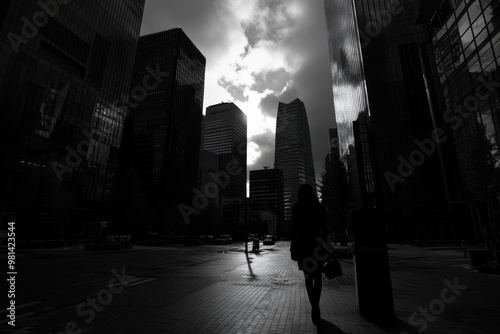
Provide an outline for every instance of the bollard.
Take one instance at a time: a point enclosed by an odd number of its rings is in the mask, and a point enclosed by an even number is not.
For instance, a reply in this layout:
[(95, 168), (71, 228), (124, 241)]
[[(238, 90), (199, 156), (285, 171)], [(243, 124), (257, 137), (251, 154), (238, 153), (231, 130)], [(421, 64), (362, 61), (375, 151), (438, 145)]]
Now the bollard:
[(464, 252), (464, 258), (467, 258), (467, 256), (466, 243), (464, 239), (462, 239), (461, 249), (462, 248)]

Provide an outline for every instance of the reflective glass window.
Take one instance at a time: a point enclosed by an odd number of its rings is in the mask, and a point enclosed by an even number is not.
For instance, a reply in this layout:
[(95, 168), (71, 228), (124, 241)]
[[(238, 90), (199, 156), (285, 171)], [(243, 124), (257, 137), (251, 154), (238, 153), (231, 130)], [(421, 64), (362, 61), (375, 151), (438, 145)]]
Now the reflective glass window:
[(468, 11), (470, 18), (471, 22), (475, 21), (481, 12), (481, 9), (479, 1), (474, 1), (469, 8)]

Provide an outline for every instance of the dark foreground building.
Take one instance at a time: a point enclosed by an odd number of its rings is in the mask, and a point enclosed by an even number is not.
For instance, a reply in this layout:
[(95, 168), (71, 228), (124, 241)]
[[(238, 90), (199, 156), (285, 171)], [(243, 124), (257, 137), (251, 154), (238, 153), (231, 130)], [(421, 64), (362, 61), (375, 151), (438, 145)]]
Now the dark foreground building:
[[(352, 144), (355, 148), (361, 201), (364, 208), (384, 209), (390, 239), (451, 239), (455, 237), (452, 220), (459, 226), (461, 214), (455, 215), (451, 203), (458, 189), (448, 186), (457, 183), (451, 141), (440, 143), (434, 137), (433, 131), (441, 126), (433, 113), (440, 108), (440, 88), (436, 81), (437, 75), (428, 27), (415, 24), (414, 19), (418, 4), (413, 2), (361, 0), (340, 2), (325, 0), (325, 6), (334, 79), (334, 96), (341, 151), (345, 151)], [(350, 18), (355, 23), (342, 26), (339, 17)], [(446, 164), (452, 167), (446, 169)], [(426, 151), (421, 149), (425, 145)]]
[(78, 219), (97, 219), (98, 204), (109, 195), (111, 182), (118, 166), (123, 130), (128, 111), (121, 99), (130, 95), (130, 83), (145, 1), (110, 2), (66, 1), (2, 1), (0, 40), (2, 44), (0, 55), (0, 99), (2, 107), (0, 114), (0, 148), (2, 157), (0, 168), (0, 211), (6, 220), (15, 214), (34, 224), (47, 224), (37, 229), (38, 236), (46, 232), (55, 233), (54, 223), (64, 223), (64, 199), (78, 199)]
[(197, 185), (199, 161), (205, 68), (205, 58), (181, 29), (177, 28), (140, 37), (132, 82), (132, 94), (138, 102), (132, 106), (131, 115), (134, 124), (133, 137), (131, 147), (131, 163), (143, 185), (147, 198), (151, 200), (161, 199), (173, 206), (182, 202), (191, 203), (194, 195), (193, 190)]
[(456, 234), (467, 239), (483, 241), (493, 235), (498, 238), (500, 230), (500, 215), (498, 198), (500, 197), (498, 146), (500, 142), (500, 69), (500, 3), (495, 0), (467, 1), (462, 0), (444, 1), (430, 1), (424, 0), (418, 2), (416, 22), (429, 29), (431, 41), (428, 46), (432, 48), (438, 74), (436, 84), (442, 90), (442, 107), (435, 112), (436, 118), (447, 128), (448, 143), (453, 143), (456, 163), (446, 165), (448, 171), (454, 167), (458, 170), (457, 182), (449, 184), (455, 189), (459, 184), (459, 195), (452, 199), (452, 207), (471, 223), (457, 226)]

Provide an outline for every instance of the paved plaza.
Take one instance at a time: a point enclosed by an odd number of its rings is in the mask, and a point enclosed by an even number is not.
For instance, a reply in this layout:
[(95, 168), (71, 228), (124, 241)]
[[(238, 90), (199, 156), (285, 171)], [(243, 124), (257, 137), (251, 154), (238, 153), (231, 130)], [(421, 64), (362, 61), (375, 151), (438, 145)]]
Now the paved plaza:
[[(20, 280), (16, 329), (6, 326), (5, 321), (0, 323), (2, 333), (65, 333), (64, 328), (73, 321), (83, 333), (142, 333), (395, 333), (399, 334), (420, 333), (424, 328), (426, 333), (497, 333), (499, 327), (500, 276), (479, 274), (469, 266), (469, 262), (458, 249), (414, 248), (407, 246), (391, 245), (389, 250), (395, 309), (397, 318), (392, 326), (380, 327), (359, 316), (357, 309), (354, 272), (352, 259), (341, 259), (344, 277), (331, 280), (325, 278), (320, 304), (323, 321), (321, 327), (312, 324), (302, 271), (298, 271), (296, 262), (290, 260), (288, 242), (282, 241), (273, 246), (262, 246), (260, 252), (244, 254), (242, 244), (220, 245), (149, 247), (137, 246), (130, 250), (118, 252), (88, 252), (79, 247), (69, 249), (31, 250), (19, 255), (18, 261), (25, 264), (25, 281)], [(126, 274), (129, 280), (118, 293), (113, 294), (112, 299), (91, 317), (90, 307), (78, 314), (78, 305), (95, 295), (111, 281), (113, 269)], [(451, 288), (442, 296), (447, 284), (458, 286), (454, 294)], [(59, 267), (58, 272), (40, 271), (40, 267), (51, 268)]]

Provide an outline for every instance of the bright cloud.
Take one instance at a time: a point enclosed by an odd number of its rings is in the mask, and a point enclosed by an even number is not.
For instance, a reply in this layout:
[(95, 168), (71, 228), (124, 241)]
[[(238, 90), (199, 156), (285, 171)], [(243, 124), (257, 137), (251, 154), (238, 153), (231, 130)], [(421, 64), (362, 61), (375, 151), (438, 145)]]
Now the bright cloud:
[(331, 85), (323, 7), (322, 2), (298, 0), (168, 0), (147, 0), (141, 34), (151, 33), (176, 27), (182, 28), (207, 59), (205, 86), (204, 109), (208, 106), (222, 102), (233, 102), (247, 114), (248, 130), (248, 169), (252, 170), (273, 165), (276, 115), (279, 100), (288, 103), (298, 97), (304, 101), (308, 113), (317, 175), (321, 173), (324, 155), (327, 151), (328, 128), (334, 125)]

